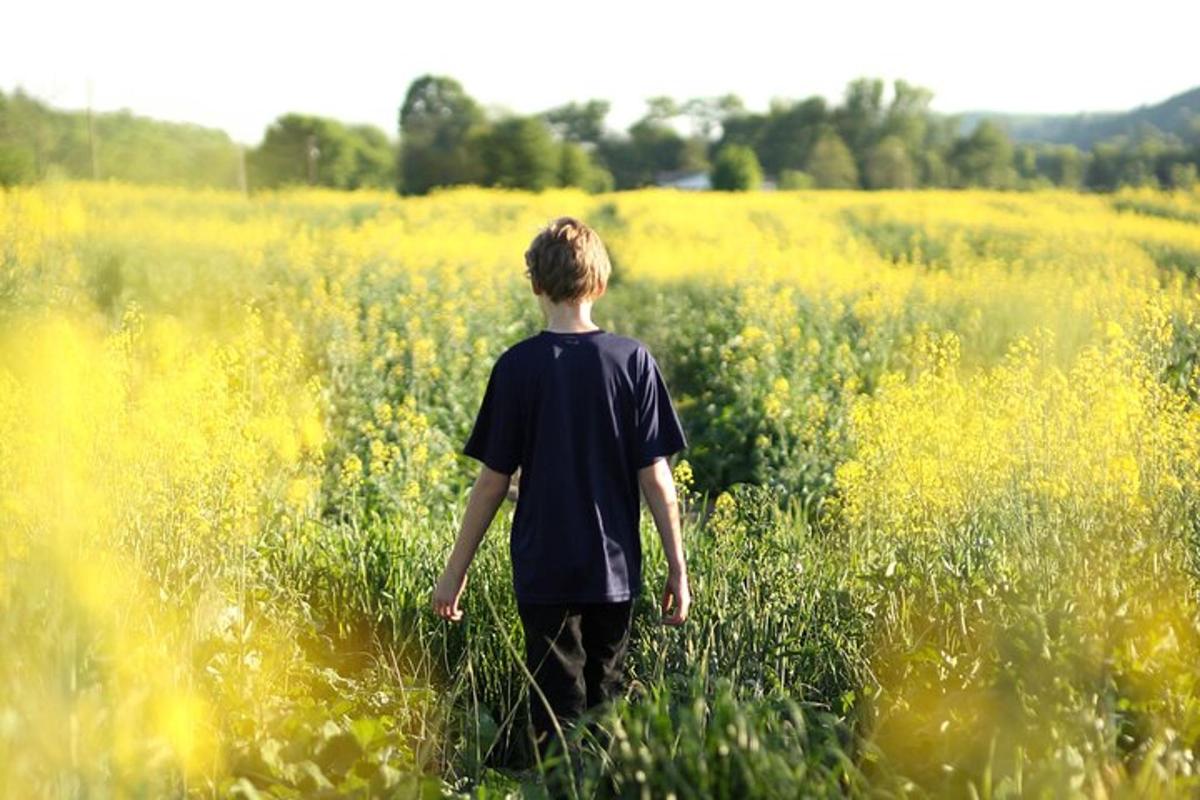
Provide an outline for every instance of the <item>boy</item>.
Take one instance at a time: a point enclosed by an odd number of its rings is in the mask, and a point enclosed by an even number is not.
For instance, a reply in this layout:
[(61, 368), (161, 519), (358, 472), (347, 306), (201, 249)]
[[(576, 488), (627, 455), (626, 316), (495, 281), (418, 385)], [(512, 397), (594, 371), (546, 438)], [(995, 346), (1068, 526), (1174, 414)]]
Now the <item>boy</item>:
[[(431, 600), (435, 613), (452, 622), (462, 618), (458, 606), (470, 562), (499, 505), (509, 492), (510, 476), (519, 469), (519, 483), (510, 541), (514, 588), (525, 637), (526, 665), (563, 728), (578, 718), (583, 711), (620, 695), (634, 601), (640, 595), (642, 557), (639, 534), (639, 489), (645, 497), (661, 538), (669, 568), (662, 599), (662, 623), (680, 626), (686, 619), (691, 601), (679, 527), (677, 498), (667, 457), (688, 446), (658, 364), (640, 341), (604, 331), (591, 321), (591, 303), (604, 293), (612, 266), (598, 234), (575, 218), (559, 217), (538, 233), (525, 254), (526, 272), (547, 320), (546, 329), (508, 348), (494, 364), (473, 429), (462, 452), (484, 464), (468, 499), (460, 533)], [(546, 754), (555, 728), (540, 697), (530, 692), (530, 714), (539, 753)]]

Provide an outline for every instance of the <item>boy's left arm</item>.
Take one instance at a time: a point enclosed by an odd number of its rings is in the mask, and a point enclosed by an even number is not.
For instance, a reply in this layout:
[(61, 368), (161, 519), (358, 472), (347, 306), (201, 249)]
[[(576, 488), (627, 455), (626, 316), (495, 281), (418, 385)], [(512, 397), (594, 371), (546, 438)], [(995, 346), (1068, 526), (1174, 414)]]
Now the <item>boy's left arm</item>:
[(480, 543), (501, 503), (509, 494), (510, 476), (483, 466), (470, 493), (465, 510), (461, 528), (446, 567), (433, 592), (432, 605), (436, 615), (450, 621), (459, 621), (463, 615), (457, 604), (466, 585), (467, 571)]

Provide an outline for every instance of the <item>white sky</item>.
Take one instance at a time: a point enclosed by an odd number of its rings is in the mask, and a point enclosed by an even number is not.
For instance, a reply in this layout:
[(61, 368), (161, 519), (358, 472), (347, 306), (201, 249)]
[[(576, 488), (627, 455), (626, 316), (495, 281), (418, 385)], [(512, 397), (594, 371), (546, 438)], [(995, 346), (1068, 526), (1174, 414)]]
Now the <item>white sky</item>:
[(394, 137), (398, 110), (410, 81), (427, 72), (453, 76), (479, 103), (531, 114), (572, 100), (609, 99), (609, 127), (622, 129), (643, 114), (645, 97), (666, 93), (679, 99), (735, 92), (751, 110), (765, 110), (771, 97), (803, 98), (817, 93), (837, 103), (848, 81), (859, 76), (906, 80), (933, 90), (935, 111), (1067, 112), (1126, 109), (1157, 102), (1200, 83), (1200, 4), (1194, 0), (1141, 0), (1137, 4), (1046, 0), (976, 3), (959, 0), (795, 3), (746, 0), (730, 4), (654, 0), (614, 0), (593, 4), (534, 2), (528, 0), (304, 3), (210, 0), (204, 3), (26, 0), (6, 7), (0, 57), (0, 87), (9, 92), (18, 86), (59, 108), (85, 108), (90, 79), (95, 110), (127, 108), (137, 114), (222, 128), (244, 144), (257, 144), (270, 121), (291, 110), (375, 124)]

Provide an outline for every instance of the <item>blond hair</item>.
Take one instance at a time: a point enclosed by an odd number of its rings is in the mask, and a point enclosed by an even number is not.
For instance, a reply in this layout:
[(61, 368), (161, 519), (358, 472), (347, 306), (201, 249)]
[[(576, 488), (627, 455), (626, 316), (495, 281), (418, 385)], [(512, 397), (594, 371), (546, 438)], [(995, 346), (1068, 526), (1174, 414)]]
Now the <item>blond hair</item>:
[(611, 272), (611, 264), (605, 247), (597, 233), (578, 219), (568, 216), (562, 216), (552, 221), (535, 236), (525, 254), (526, 273), (540, 290), (553, 302), (576, 302), (596, 297), (604, 292)]

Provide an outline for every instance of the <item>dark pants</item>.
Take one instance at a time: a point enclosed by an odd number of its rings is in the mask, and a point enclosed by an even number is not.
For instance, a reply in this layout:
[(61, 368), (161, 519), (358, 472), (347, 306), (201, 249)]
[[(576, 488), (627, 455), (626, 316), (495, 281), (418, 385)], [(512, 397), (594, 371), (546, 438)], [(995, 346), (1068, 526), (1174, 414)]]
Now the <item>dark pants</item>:
[[(526, 664), (565, 732), (585, 710), (620, 696), (624, 688), (623, 662), (627, 650), (632, 619), (633, 600), (618, 602), (603, 602), (548, 604), (518, 603), (518, 610), (525, 632)], [(531, 719), (540, 754), (545, 755), (556, 734), (553, 723), (541, 698), (531, 689), (529, 698)]]

